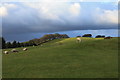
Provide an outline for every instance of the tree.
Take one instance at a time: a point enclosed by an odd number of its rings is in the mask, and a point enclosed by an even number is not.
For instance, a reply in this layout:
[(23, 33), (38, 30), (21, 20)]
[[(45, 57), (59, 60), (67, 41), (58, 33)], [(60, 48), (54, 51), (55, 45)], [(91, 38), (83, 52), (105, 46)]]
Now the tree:
[(33, 40), (30, 40), (29, 42), (29, 46), (33, 46), (35, 44)]
[(57, 33), (54, 34), (55, 39), (61, 38), (60, 37), (61, 35)]
[(17, 42), (15, 41), (13, 41), (12, 46), (12, 48), (16, 48), (17, 46)]
[(81, 37), (92, 37), (92, 34), (85, 34)]
[(17, 42), (17, 47), (21, 47), (21, 46), (20, 42)]
[[(26, 42), (24, 42), (20, 43), (20, 46), (19, 46), (19, 42), (17, 43), (17, 47), (19, 47), (23, 46), (22, 47), (30, 46), (34, 46), (32, 45), (37, 46), (50, 41), (55, 39), (64, 38), (69, 38), (69, 36), (65, 34), (60, 34), (56, 33), (54, 34), (47, 34), (42, 37), (38, 39), (33, 39)], [(14, 42), (13, 47), (16, 47), (16, 42), (14, 40), (13, 44)]]
[(76, 37), (80, 37), (82, 36), (78, 36)]
[(105, 36), (103, 35), (100, 37), (105, 38)]
[(23, 47), (24, 47), (24, 43), (20, 43), (20, 46)]
[(2, 36), (2, 49), (5, 49), (6, 47), (6, 42), (4, 38)]
[(2, 38), (0, 36), (0, 49), (2, 49)]
[(12, 48), (12, 44), (9, 42), (6, 43), (6, 48)]
[(61, 38), (69, 38), (69, 36), (65, 34), (60, 35), (63, 37)]
[(94, 38), (104, 38), (106, 36), (102, 35), (98, 35)]

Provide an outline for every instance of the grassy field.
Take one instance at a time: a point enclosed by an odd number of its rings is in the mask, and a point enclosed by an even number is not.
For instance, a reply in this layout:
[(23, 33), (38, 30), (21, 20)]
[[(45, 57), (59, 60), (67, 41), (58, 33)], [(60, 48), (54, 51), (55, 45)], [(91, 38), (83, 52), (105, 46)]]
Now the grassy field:
[[(30, 50), (26, 51), (22, 51), (22, 48), (16, 48), (21, 52), (17, 53), (12, 53), (7, 55), (3, 54), (3, 78), (114, 78), (118, 77), (118, 39), (116, 38), (109, 39), (95, 38), (82, 38), (82, 42), (78, 44), (77, 42), (76, 44), (76, 38), (69, 38), (67, 39), (62, 39), (54, 40), (50, 42), (43, 44), (43, 46), (29, 47), (27, 48)], [(12, 49), (7, 49), (10, 50)]]

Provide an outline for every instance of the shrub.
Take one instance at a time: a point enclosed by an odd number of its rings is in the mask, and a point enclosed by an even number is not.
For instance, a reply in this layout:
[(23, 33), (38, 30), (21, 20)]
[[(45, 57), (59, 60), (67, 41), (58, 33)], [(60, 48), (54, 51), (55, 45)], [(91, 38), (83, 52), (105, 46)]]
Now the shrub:
[(92, 34), (85, 34), (81, 37), (92, 37)]

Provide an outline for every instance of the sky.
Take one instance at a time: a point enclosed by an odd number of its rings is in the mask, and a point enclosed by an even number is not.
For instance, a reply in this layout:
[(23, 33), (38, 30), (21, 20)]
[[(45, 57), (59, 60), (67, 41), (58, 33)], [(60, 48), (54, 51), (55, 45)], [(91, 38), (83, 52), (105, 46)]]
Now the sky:
[(13, 0), (9, 1), (5, 0), (0, 4), (0, 19), (2, 28), (0, 30), (1, 34), (7, 41), (11, 41), (15, 40), (20, 41), (26, 41), (35, 38), (39, 38), (43, 36), (45, 34), (54, 33), (67, 34), (71, 37), (76, 37), (76, 36), (85, 34), (89, 33), (93, 34), (94, 37), (99, 34), (109, 36), (117, 37), (118, 35), (118, 10), (119, 12), (118, 5), (118, 1), (116, 0), (104, 0), (104, 2), (103, 2), (99, 0), (90, 0), (92, 1), (86, 0), (69, 0), (71, 1), (64, 0), (60, 1), (54, 0), (39, 0), (41, 1), (33, 0), (24, 2), (23, 0), (16, 2)]

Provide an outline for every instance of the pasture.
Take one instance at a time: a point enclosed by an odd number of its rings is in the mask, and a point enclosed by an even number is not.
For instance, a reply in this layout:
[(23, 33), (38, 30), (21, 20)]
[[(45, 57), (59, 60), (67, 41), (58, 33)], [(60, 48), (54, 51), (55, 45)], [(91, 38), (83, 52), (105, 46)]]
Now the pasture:
[[(118, 76), (118, 38), (107, 39), (99, 38), (85, 38), (81, 37), (82, 41), (80, 43), (76, 43), (76, 38), (59, 39), (51, 41), (47, 43), (44, 43), (43, 46), (27, 47), (28, 49), (28, 51), (22, 51), (23, 48), (15, 48), (20, 51), (19, 53), (15, 53), (7, 54), (8, 55), (3, 54), (3, 70), (2, 74), (3, 78), (117, 78)], [(9, 51), (12, 49), (5, 49)]]

